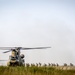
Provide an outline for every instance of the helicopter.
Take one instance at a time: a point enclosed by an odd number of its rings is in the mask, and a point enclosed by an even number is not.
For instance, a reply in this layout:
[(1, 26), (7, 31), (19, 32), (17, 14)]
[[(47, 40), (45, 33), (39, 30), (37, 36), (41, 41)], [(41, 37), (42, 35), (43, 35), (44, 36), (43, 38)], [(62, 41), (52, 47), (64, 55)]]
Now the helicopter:
[(37, 47), (31, 48), (19, 47), (0, 47), (1, 50), (9, 50), (2, 53), (6, 53), (11, 52), (11, 55), (9, 57), (9, 61), (7, 62), (7, 66), (25, 66), (25, 62), (24, 57), (25, 57), (23, 53), (22, 55), (20, 51), (23, 50), (28, 50), (39, 49), (43, 49), (52, 48), (50, 47)]

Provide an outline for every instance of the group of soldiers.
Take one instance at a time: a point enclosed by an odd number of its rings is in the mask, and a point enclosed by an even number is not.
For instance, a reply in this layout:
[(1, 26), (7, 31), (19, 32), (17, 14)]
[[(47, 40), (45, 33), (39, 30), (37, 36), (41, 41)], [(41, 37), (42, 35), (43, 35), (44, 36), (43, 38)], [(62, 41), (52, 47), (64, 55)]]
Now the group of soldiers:
[[(60, 66), (58, 63), (54, 64), (55, 63), (49, 63), (47, 64), (43, 63), (45, 64), (39, 63), (35, 63), (37, 64), (31, 63), (32, 64), (26, 63), (25, 65), (26, 67), (30, 67), (35, 66), (40, 67), (44, 66), (45, 67), (49, 67), (58, 66), (56, 67)], [(74, 66), (71, 62), (69, 65), (68, 65), (65, 63), (61, 66)]]

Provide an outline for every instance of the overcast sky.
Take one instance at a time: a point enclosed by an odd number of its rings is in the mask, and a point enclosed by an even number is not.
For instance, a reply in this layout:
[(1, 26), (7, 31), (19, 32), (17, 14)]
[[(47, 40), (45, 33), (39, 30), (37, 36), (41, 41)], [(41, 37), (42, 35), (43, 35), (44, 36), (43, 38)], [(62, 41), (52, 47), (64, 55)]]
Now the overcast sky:
[[(61, 64), (66, 63), (68, 64), (71, 63), (75, 64), (75, 0), (0, 0), (0, 47), (20, 46), (25, 47), (31, 47), (46, 46), (50, 46), (53, 48), (41, 50), (24, 51), (20, 52), (25, 55), (26, 62), (29, 63), (39, 63), (37, 62), (46, 63), (57, 63)], [(1, 50), (0, 53), (0, 59), (4, 59), (6, 60), (10, 57), (8, 56), (12, 53), (2, 54), (3, 50)]]

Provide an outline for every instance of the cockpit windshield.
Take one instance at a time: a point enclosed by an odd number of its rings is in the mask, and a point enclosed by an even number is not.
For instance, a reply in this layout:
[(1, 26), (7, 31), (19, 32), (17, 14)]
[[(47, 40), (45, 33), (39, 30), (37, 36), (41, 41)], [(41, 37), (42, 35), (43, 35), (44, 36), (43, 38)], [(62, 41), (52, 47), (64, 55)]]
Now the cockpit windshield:
[(9, 59), (12, 60), (16, 60), (16, 57), (10, 56)]

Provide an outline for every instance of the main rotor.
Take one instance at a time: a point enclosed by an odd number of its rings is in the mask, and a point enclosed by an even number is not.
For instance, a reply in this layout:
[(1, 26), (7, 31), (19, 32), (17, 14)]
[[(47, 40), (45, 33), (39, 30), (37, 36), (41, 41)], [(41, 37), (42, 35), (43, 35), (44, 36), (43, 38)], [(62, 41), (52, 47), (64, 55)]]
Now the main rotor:
[(19, 50), (17, 51), (24, 50), (30, 50), (39, 49), (43, 49), (52, 48), (50, 47), (36, 47), (32, 48), (22, 47), (0, 47), (0, 50), (9, 50), (2, 53), (6, 53), (14, 50)]

